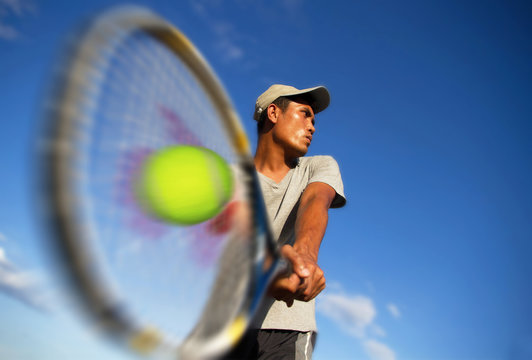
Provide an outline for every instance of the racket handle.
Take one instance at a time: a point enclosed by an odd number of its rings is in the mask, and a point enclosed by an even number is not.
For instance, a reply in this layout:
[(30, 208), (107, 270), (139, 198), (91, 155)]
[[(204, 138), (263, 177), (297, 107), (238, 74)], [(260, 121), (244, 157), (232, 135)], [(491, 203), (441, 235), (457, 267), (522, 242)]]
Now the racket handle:
[[(287, 277), (290, 276), (293, 272), (293, 268), (292, 263), (284, 258), (280, 258), (278, 261), (276, 276), (283, 276)], [(300, 284), (302, 285), (305, 281), (305, 279), (301, 278), (300, 279)]]
[(278, 262), (277, 269), (277, 274), (280, 275), (288, 276), (293, 273), (293, 267), (291, 262), (284, 258), (280, 258)]

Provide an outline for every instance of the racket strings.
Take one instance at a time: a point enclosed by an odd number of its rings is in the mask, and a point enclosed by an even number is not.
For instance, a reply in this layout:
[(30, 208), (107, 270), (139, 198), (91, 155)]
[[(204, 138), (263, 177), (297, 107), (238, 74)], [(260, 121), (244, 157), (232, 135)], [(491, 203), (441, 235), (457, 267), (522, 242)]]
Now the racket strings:
[[(238, 243), (225, 232), (213, 232), (207, 223), (189, 227), (170, 226), (150, 218), (137, 205), (134, 194), (135, 177), (146, 156), (162, 147), (183, 144), (201, 145), (214, 150), (230, 163), (236, 163), (238, 157), (234, 152), (232, 143), (217, 112), (202, 87), (188, 68), (171, 50), (142, 31), (108, 36), (111, 40), (87, 59), (80, 92), (82, 94), (71, 142), (74, 154), (71, 161), (73, 190), (80, 206), (81, 227), (86, 233), (87, 242), (91, 242), (106, 274), (97, 277), (112, 279), (107, 286), (124, 298), (122, 302), (129, 304), (126, 313), (142, 314), (141, 318), (157, 325), (163, 333), (171, 334), (176, 342), (182, 341), (198, 321), (207, 302), (206, 311), (201, 320), (202, 337), (208, 338), (228, 324), (239, 308), (249, 273), (249, 249), (245, 242)], [(230, 230), (233, 220), (229, 217), (218, 226)], [(247, 202), (244, 196), (236, 201)], [(213, 290), (217, 297), (209, 297)]]

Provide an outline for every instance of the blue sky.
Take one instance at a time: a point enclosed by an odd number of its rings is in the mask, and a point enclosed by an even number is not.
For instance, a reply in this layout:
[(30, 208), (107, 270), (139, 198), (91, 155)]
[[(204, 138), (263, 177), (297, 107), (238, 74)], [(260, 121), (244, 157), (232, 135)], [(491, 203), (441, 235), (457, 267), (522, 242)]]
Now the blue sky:
[[(330, 88), (332, 105), (316, 118), (316, 135), (309, 154), (333, 154), (341, 167), (348, 204), (344, 209), (332, 210), (319, 261), (327, 276), (328, 287), (318, 300), (319, 336), (315, 359), (524, 359), (532, 357), (531, 263), (532, 247), (532, 65), (532, 7), (528, 1), (304, 1), (300, 0), (248, 1), (241, 0), (157, 1), (135, 3), (146, 5), (182, 29), (204, 54), (226, 87), (252, 140), (256, 141), (252, 114), (255, 98), (272, 83), (287, 83), (301, 88), (322, 84)], [(127, 358), (80, 324), (70, 304), (61, 294), (44, 251), (42, 231), (37, 225), (34, 187), (35, 163), (32, 158), (37, 125), (38, 103), (63, 36), (89, 13), (119, 2), (98, 0), (74, 5), (70, 1), (0, 0), (0, 169), (0, 359)]]

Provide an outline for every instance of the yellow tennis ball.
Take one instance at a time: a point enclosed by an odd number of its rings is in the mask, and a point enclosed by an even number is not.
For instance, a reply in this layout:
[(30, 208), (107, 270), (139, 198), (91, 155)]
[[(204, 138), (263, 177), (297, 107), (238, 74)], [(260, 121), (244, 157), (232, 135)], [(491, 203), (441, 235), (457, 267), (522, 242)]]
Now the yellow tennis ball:
[(150, 155), (143, 165), (136, 183), (136, 193), (141, 205), (147, 212), (164, 221), (175, 223), (181, 225), (193, 225), (209, 219), (218, 214), (232, 195), (233, 187), (233, 179), (231, 169), (222, 157), (211, 150), (199, 146), (181, 145), (164, 148)]

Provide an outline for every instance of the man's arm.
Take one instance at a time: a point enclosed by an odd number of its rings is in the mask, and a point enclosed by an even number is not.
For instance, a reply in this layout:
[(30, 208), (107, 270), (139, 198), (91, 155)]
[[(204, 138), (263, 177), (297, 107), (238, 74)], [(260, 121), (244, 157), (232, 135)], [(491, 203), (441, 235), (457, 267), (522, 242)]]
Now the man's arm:
[(325, 278), (323, 272), (317, 263), (319, 248), (324, 235), (328, 219), (328, 210), (336, 194), (335, 190), (327, 184), (319, 182), (315, 182), (308, 185), (302, 194), (296, 220), (295, 231), (296, 238), (293, 248), (288, 245), (283, 246), (281, 250), (284, 257), (292, 263), (294, 273), (287, 277), (280, 277), (270, 285), (270, 295), (279, 300), (285, 301), (288, 306), (292, 305), (294, 299), (308, 301), (316, 297), (325, 287)]
[(320, 182), (315, 182), (308, 185), (302, 195), (297, 215), (295, 231), (296, 239), (295, 238), (294, 249), (298, 254), (309, 274), (304, 280), (296, 299), (305, 301), (309, 301), (317, 296), (325, 287), (325, 279), (324, 274), (320, 267), (317, 265), (319, 249), (325, 232), (328, 220), (328, 210), (336, 194), (335, 190), (327, 184)]

